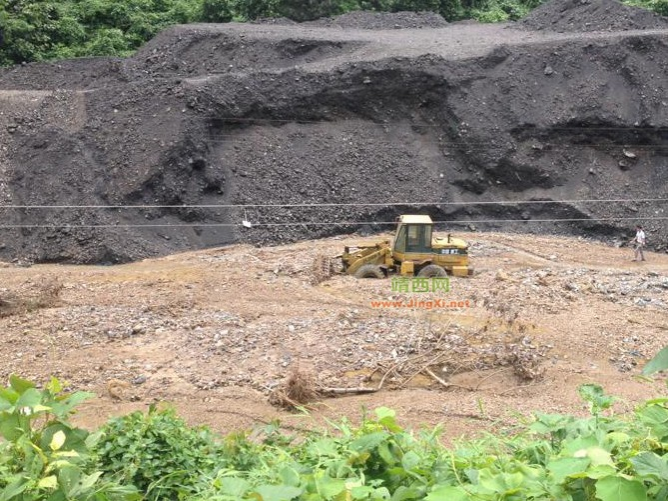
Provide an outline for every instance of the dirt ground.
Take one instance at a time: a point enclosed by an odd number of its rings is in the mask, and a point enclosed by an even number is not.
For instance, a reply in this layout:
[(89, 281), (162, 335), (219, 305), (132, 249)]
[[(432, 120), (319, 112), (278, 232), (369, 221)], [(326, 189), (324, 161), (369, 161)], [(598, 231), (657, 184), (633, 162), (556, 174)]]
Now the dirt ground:
[[(129, 59), (99, 58), (24, 65), (0, 70), (0, 259), (0, 372), (44, 381), (51, 373), (99, 396), (83, 406), (76, 420), (92, 428), (112, 416), (159, 402), (171, 402), (190, 423), (205, 423), (224, 433), (278, 419), (290, 426), (308, 426), (321, 419), (360, 416), (362, 407), (389, 406), (411, 427), (444, 423), (447, 438), (512, 423), (518, 412), (585, 412), (576, 390), (579, 384), (594, 381), (619, 398), (616, 409), (623, 413), (643, 399), (666, 393), (664, 381), (646, 382), (637, 377), (644, 362), (665, 345), (668, 328), (668, 248), (666, 216), (668, 121), (668, 22), (664, 19), (610, 0), (553, 0), (517, 24), (448, 23), (432, 15), (356, 13), (300, 25), (282, 20), (267, 23), (175, 26), (164, 31)], [(346, 244), (379, 238), (332, 235), (383, 232), (398, 213), (425, 212), (470, 240), (477, 274), (468, 279), (452, 278), (448, 292), (404, 293), (391, 279), (362, 281), (342, 275), (314, 284), (312, 263), (319, 255), (336, 256)], [(363, 388), (374, 392), (320, 399), (306, 419), (269, 404), (294, 371), (310, 376), (322, 394)], [(654, 250), (643, 263), (630, 262), (631, 250), (612, 245), (630, 239), (629, 227), (644, 223)], [(376, 301), (400, 302), (421, 300), (422, 307), (374, 307)]]
[[(648, 252), (646, 262), (631, 262), (630, 248), (615, 248), (585, 239), (476, 232), (461, 235), (469, 240), (476, 274), (469, 278), (451, 278), (450, 292), (402, 293), (393, 290), (393, 280), (361, 280), (339, 275), (313, 285), (312, 261), (319, 255), (336, 256), (344, 246), (377, 238), (340, 237), (267, 248), (239, 245), (187, 253), (116, 266), (37, 265), (25, 268), (7, 264), (0, 268), (0, 330), (0, 376), (4, 379), (13, 372), (43, 383), (52, 374), (69, 382), (71, 389), (94, 391), (99, 396), (82, 406), (76, 421), (86, 426), (97, 426), (111, 416), (169, 401), (190, 423), (205, 423), (224, 433), (278, 419), (290, 426), (308, 426), (325, 418), (359, 417), (363, 407), (389, 406), (397, 410), (401, 422), (411, 427), (443, 423), (447, 439), (515, 422), (516, 415), (533, 411), (582, 413), (586, 408), (577, 396), (578, 384), (594, 382), (620, 398), (615, 409), (623, 413), (644, 399), (667, 393), (664, 381), (646, 382), (637, 377), (643, 364), (666, 343), (668, 328), (668, 255)], [(375, 393), (324, 398), (314, 405), (310, 419), (271, 406), (267, 399), (295, 369), (312, 376), (320, 386), (332, 388), (377, 388), (383, 375), (382, 389)], [(410, 299), (468, 302), (468, 307), (373, 308), (373, 301)]]

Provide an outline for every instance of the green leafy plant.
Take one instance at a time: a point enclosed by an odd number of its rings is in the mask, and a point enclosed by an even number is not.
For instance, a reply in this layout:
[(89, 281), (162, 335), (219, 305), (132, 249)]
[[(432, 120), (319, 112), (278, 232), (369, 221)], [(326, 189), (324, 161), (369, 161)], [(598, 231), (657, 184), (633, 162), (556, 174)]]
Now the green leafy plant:
[(568, 415), (536, 414), (523, 431), (510, 435), (489, 435), (480, 440), (463, 442), (451, 450), (440, 445), (437, 430), (428, 430), (416, 435), (405, 431), (396, 423), (394, 412), (389, 409), (377, 409), (373, 418), (365, 415), (360, 426), (352, 426), (346, 421), (331, 423), (332, 433), (320, 431), (293, 442), (284, 442), (279, 447), (257, 444), (258, 462), (246, 472), (233, 468), (222, 468), (216, 476), (200, 486), (195, 499), (231, 500), (236, 499), (289, 500), (404, 500), (453, 501), (474, 499), (484, 501), (511, 500), (566, 500), (637, 501), (667, 499), (668, 445), (668, 411), (663, 400), (648, 402), (627, 420), (608, 415), (613, 401), (598, 385), (582, 385), (579, 393), (590, 406), (591, 416), (583, 418)]
[(3, 440), (0, 444), (0, 501), (119, 500), (140, 499), (133, 486), (124, 487), (103, 476), (103, 471), (95, 470), (89, 449), (94, 446), (94, 439), (84, 430), (74, 427), (68, 422), (68, 418), (78, 404), (91, 396), (84, 392), (68, 393), (64, 391), (61, 383), (54, 377), (43, 390), (37, 389), (33, 383), (12, 374), (8, 387), (0, 389), (0, 435)]
[(368, 500), (486, 501), (555, 500), (586, 501), (656, 501), (668, 499), (668, 397), (649, 400), (625, 417), (612, 413), (613, 398), (596, 384), (582, 385), (578, 392), (591, 411), (587, 417), (538, 413), (522, 420), (510, 433), (490, 433), (479, 439), (461, 441), (453, 447), (442, 446), (439, 428), (410, 432), (398, 425), (394, 410), (380, 407), (371, 414), (364, 413), (357, 426), (345, 419), (330, 423), (326, 428), (286, 435), (277, 421), (252, 432), (237, 432), (222, 438), (202, 427), (190, 427), (170, 409), (151, 408), (147, 414), (137, 412), (112, 420), (93, 434), (70, 426), (68, 419), (77, 404), (89, 396), (83, 393), (66, 393), (55, 378), (42, 391), (29, 382), (14, 376), (0, 394), (0, 501), (130, 500), (134, 499), (208, 501), (345, 501)]
[(664, 370), (668, 370), (668, 346), (666, 346), (655, 355), (644, 367), (642, 371), (642, 375), (648, 376)]
[(199, 480), (199, 475), (210, 476), (217, 470), (227, 464), (225, 450), (217, 438), (205, 428), (190, 428), (181, 418), (177, 417), (173, 409), (159, 409), (152, 405), (148, 413), (135, 412), (128, 415), (110, 420), (100, 431), (100, 439), (97, 445), (98, 461), (102, 471), (117, 476), (124, 483), (135, 485), (146, 494), (146, 499), (151, 500), (181, 499), (193, 493), (193, 487)]

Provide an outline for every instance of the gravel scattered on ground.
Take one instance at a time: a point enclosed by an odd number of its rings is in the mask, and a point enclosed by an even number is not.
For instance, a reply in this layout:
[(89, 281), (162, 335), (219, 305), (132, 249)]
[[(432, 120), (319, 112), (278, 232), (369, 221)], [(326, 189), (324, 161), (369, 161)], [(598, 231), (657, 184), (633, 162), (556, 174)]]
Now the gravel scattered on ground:
[[(83, 409), (80, 420), (95, 426), (109, 415), (144, 407), (157, 401), (170, 401), (192, 422), (206, 422), (223, 431), (288, 415), (268, 404), (269, 397), (296, 369), (312, 376), (319, 386), (330, 388), (376, 388), (387, 372), (380, 393), (323, 400), (316, 416), (358, 415), (360, 406), (391, 405), (410, 424), (448, 422), (450, 437), (475, 429), (465, 417), (451, 418), (450, 414), (476, 415), (476, 401), (483, 400), (489, 417), (507, 419), (509, 411), (582, 411), (576, 385), (594, 381), (631, 403), (663, 392), (664, 386), (641, 383), (634, 379), (645, 361), (663, 347), (668, 323), (668, 257), (650, 252), (646, 263), (630, 263), (631, 250), (602, 245), (588, 240), (503, 234), (467, 233), (476, 275), (470, 278), (451, 277), (449, 293), (400, 293), (392, 290), (392, 280), (363, 280), (338, 275), (313, 286), (310, 275), (312, 260), (319, 255), (337, 255), (343, 246), (376, 238), (341, 237), (276, 247), (231, 246), (111, 267), (38, 265), (27, 268), (10, 265), (0, 268), (3, 286), (0, 297), (39, 297), (39, 284), (61, 283), (57, 300), (0, 317), (3, 334), (0, 356), (0, 378), (15, 372), (40, 382), (53, 374), (69, 382), (71, 388), (94, 391), (99, 397)], [(405, 301), (412, 298), (423, 302), (420, 308), (376, 308), (371, 301)], [(450, 301), (468, 301), (468, 306), (449, 307)], [(424, 375), (424, 366), (442, 381)]]

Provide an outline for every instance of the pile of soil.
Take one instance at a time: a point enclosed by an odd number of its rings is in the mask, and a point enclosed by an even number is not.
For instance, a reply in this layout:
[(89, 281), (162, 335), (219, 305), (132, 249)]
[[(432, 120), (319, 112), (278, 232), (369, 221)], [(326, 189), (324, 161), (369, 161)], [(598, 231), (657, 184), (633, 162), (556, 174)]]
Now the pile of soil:
[(659, 15), (645, 9), (627, 6), (616, 0), (553, 0), (542, 5), (532, 11), (527, 17), (520, 21), (519, 26), (531, 30), (549, 30), (561, 32), (617, 31), (621, 30), (664, 29), (668, 28), (668, 18)]
[(261, 18), (251, 21), (252, 24), (263, 24), (284, 25), (294, 25), (298, 23), (291, 19), (284, 17), (269, 17), (267, 18)]
[[(505, 25), (457, 24), (425, 28), (441, 22), (433, 16), (401, 13), (390, 15), (352, 13), (320, 24), (198, 24), (168, 28), (129, 59), (101, 58), (26, 65), (0, 70), (0, 211), (5, 228), (0, 237), (0, 259), (33, 262), (118, 263), (190, 249), (242, 242), (273, 244), (355, 231), (381, 231), (402, 212), (425, 212), (453, 227), (571, 233), (614, 239), (626, 239), (635, 223), (644, 221), (652, 248), (666, 247), (665, 203), (642, 201), (668, 191), (668, 172), (664, 169), (668, 148), (668, 107), (666, 83), (668, 32), (557, 34), (546, 31), (509, 30)], [(511, 205), (479, 204), (492, 200), (536, 202)], [(421, 28), (374, 30), (412, 22)], [(614, 203), (573, 202), (573, 200), (624, 199)]]
[(443, 17), (436, 13), (430, 12), (405, 12), (391, 13), (360, 11), (355, 11), (338, 16), (302, 23), (306, 26), (334, 27), (346, 29), (364, 29), (375, 30), (400, 29), (438, 28), (446, 26), (448, 23)]

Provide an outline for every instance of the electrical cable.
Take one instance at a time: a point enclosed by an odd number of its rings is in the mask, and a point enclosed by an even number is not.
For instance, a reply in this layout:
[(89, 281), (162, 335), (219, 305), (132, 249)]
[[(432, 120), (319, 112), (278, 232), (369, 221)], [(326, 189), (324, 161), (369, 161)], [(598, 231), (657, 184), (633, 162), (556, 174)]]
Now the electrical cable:
[[(231, 227), (240, 227), (242, 223), (178, 223), (174, 224), (100, 224), (82, 225), (24, 224), (14, 225), (10, 224), (0, 225), (0, 229), (73, 229), (128, 228), (180, 228)], [(619, 217), (597, 218), (569, 218), (525, 219), (497, 219), (475, 220), (438, 220), (432, 222), (435, 224), (487, 224), (510, 223), (516, 222), (521, 223), (589, 222), (608, 221), (647, 221), (668, 220), (668, 216), (651, 216), (649, 217)], [(374, 225), (396, 225), (398, 221), (350, 221), (328, 222), (303, 222), (275, 223), (254, 223), (248, 228), (265, 227), (310, 226), (351, 226)]]
[(152, 209), (175, 209), (198, 208), (202, 209), (267, 208), (307, 208), (330, 207), (365, 207), (420, 206), (466, 206), (489, 205), (520, 205), (543, 204), (610, 203), (663, 203), (668, 202), (668, 198), (641, 198), (639, 199), (575, 199), (553, 200), (532, 200), (472, 201), (420, 202), (354, 203), (306, 203), (284, 204), (209, 204), (153, 205), (149, 204), (125, 205), (0, 205), (0, 209), (19, 209), (23, 210), (36, 209)]

